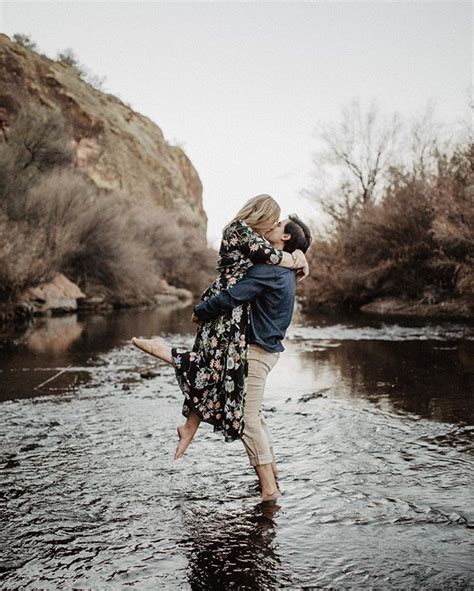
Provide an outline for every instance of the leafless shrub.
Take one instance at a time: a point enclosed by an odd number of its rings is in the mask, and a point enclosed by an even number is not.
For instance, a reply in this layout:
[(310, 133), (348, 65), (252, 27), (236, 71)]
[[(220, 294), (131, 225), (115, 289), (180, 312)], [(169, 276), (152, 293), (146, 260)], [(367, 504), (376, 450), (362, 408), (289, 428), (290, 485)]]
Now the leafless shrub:
[(26, 222), (11, 221), (5, 214), (0, 212), (0, 301), (14, 298), (26, 288), (51, 279), (54, 273), (54, 267), (51, 263), (51, 258), (47, 243), (47, 239), (44, 231), (37, 228), (33, 228)]
[(157, 264), (160, 273), (170, 284), (188, 289), (196, 294), (200, 293), (214, 280), (216, 273), (217, 254), (213, 249), (208, 248), (200, 233), (188, 224), (183, 225), (176, 214), (164, 209), (156, 209), (151, 213), (140, 206), (130, 212), (129, 217), (131, 231), (145, 243)]
[(68, 48), (57, 53), (57, 61), (73, 69), (79, 77), (82, 80), (97, 90), (103, 90), (106, 81), (106, 77), (101, 77), (90, 72), (84, 65), (80, 63), (79, 59), (71, 48)]
[(7, 142), (0, 147), (0, 228), (2, 232), (0, 243), (0, 298), (13, 297), (20, 290), (48, 279), (56, 272), (62, 272), (75, 281), (88, 293), (97, 289), (106, 294), (115, 302), (125, 304), (148, 300), (161, 289), (160, 279), (165, 278), (172, 284), (198, 292), (202, 291), (214, 277), (215, 253), (207, 247), (201, 235), (176, 215), (164, 210), (157, 210), (153, 203), (144, 203), (131, 207), (130, 200), (115, 192), (100, 191), (88, 178), (72, 166), (72, 154), (69, 140), (60, 113), (30, 107), (21, 112), (10, 131)]
[(452, 297), (474, 295), (474, 275), (474, 184), (471, 168), (473, 145), (461, 145), (450, 154), (438, 153), (429, 157), (436, 158), (436, 172), (428, 174), (426, 168), (415, 166), (408, 172), (405, 166), (392, 167), (384, 193), (377, 203), (370, 202), (360, 207), (347, 225), (342, 214), (340, 224), (335, 225), (329, 237), (316, 237), (309, 254), (313, 276), (302, 287), (308, 303), (336, 303), (357, 306), (381, 296), (416, 298), (432, 302)]
[(96, 187), (79, 173), (67, 169), (55, 171), (43, 177), (29, 193), (25, 209), (26, 217), (35, 225), (44, 229), (55, 268), (71, 277), (87, 290), (87, 285), (103, 285), (115, 300), (123, 302), (151, 297), (156, 292), (159, 278), (156, 265), (145, 245), (130, 234), (127, 218), (127, 203), (118, 194), (108, 193), (98, 195)]
[(12, 219), (22, 219), (24, 198), (29, 188), (45, 173), (57, 167), (64, 167), (72, 162), (73, 154), (71, 143), (65, 127), (64, 120), (60, 111), (29, 104), (25, 104), (10, 128), (6, 142), (0, 145), (0, 206)]
[(37, 52), (37, 46), (35, 42), (33, 41), (29, 35), (18, 33), (17, 33), (13, 35), (13, 41), (24, 47), (29, 50)]

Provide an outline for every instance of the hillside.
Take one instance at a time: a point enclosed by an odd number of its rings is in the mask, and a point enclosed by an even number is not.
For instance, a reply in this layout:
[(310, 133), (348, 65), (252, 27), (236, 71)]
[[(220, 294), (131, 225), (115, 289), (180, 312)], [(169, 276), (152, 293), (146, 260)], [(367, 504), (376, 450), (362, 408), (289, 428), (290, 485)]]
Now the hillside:
[(6, 138), (11, 120), (15, 117), (24, 102), (28, 100), (36, 104), (60, 108), (69, 127), (75, 148), (77, 166), (87, 174), (100, 189), (120, 189), (136, 201), (150, 200), (154, 204), (179, 213), (183, 221), (198, 228), (205, 243), (207, 220), (202, 203), (202, 185), (197, 172), (184, 152), (178, 147), (168, 144), (158, 126), (148, 118), (134, 111), (115, 96), (101, 92), (85, 82), (78, 76), (74, 68), (52, 60), (11, 41), (6, 35), (0, 34), (0, 137)]

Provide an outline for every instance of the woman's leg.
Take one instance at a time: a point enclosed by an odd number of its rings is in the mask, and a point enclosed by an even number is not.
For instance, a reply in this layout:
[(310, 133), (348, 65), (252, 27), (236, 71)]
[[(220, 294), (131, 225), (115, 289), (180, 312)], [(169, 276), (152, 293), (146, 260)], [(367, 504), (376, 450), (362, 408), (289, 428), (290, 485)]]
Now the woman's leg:
[[(145, 352), (150, 354), (166, 362), (173, 366), (171, 348), (162, 338), (158, 337), (151, 339), (139, 339), (134, 337), (131, 342), (137, 347)], [(196, 414), (191, 412), (184, 424), (177, 427), (178, 436), (180, 440), (175, 452), (174, 458), (179, 460), (185, 452), (193, 439), (201, 421)]]
[(151, 339), (140, 339), (133, 336), (132, 342), (135, 346), (143, 351), (164, 361), (172, 365), (172, 361), (171, 348), (162, 338), (158, 337)]

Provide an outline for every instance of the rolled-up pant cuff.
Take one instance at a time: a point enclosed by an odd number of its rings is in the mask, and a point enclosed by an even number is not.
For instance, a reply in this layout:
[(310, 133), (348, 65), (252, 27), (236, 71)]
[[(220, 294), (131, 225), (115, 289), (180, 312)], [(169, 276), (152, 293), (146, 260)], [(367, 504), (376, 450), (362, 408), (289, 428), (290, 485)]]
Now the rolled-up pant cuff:
[(250, 456), (249, 454), (249, 460), (251, 465), (255, 467), (256, 466), (262, 465), (269, 464), (273, 463), (274, 459), (272, 455), (270, 454), (261, 454), (257, 456)]

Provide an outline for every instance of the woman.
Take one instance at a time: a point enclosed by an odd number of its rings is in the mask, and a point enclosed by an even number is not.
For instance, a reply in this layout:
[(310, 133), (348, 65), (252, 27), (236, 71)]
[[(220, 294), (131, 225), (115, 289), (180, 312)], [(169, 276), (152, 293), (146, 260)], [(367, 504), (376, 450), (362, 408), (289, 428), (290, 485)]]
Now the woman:
[[(212, 424), (215, 431), (222, 430), (226, 441), (232, 441), (241, 437), (243, 430), (243, 409), (247, 371), (247, 334), (250, 318), (248, 304), (233, 309), (231, 313), (212, 321), (200, 323), (192, 350), (170, 347), (161, 339), (131, 339), (134, 345), (174, 366), (178, 383), (185, 397), (182, 413), (187, 419), (186, 423), (177, 428), (180, 441), (175, 454), (176, 459), (182, 456), (192, 440), (201, 420)], [(218, 268), (219, 276), (201, 297), (202, 302), (236, 283), (243, 277), (250, 266), (257, 263), (266, 263), (302, 270), (303, 277), (309, 273), (305, 255), (300, 250), (291, 254), (273, 248), (263, 236), (277, 224), (280, 214), (280, 207), (271, 196), (263, 194), (250, 199), (224, 229), (219, 254)]]

